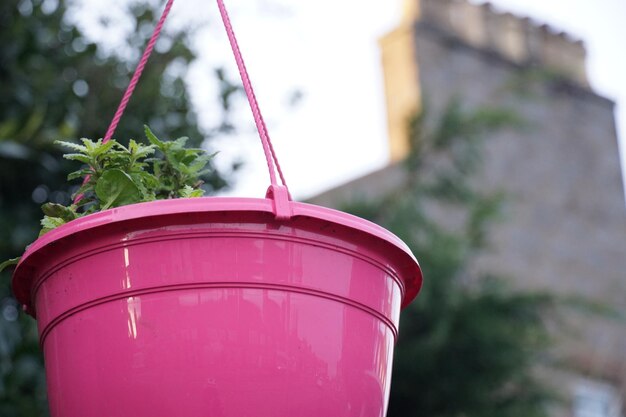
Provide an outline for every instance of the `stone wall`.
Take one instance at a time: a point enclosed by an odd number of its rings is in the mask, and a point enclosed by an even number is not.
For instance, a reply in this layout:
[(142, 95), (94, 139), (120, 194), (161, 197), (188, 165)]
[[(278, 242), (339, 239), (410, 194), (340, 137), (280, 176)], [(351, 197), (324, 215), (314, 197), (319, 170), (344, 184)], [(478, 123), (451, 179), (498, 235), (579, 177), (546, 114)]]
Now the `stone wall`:
[(520, 18), (509, 13), (497, 13), (490, 4), (475, 5), (463, 0), (422, 0), (420, 9), (421, 21), (458, 38), (472, 46), (493, 51), (516, 63), (536, 65), (566, 75), (582, 85), (588, 84), (585, 66), (586, 51), (582, 42), (574, 39), (564, 33), (555, 30), (546, 25), (539, 25), (526, 18)]
[[(508, 195), (503, 221), (492, 230), (492, 250), (481, 257), (476, 264), (477, 269), (512, 278), (519, 287), (553, 291), (566, 296), (582, 296), (626, 314), (626, 211), (622, 186), (612, 102), (564, 80), (542, 79), (525, 79), (525, 70), (514, 65), (511, 61), (465, 44), (449, 42), (430, 27), (417, 25), (415, 35), (415, 52), (418, 63), (422, 98), (432, 113), (437, 114), (454, 98), (459, 97), (468, 109), (482, 106), (511, 109), (528, 124), (523, 130), (511, 129), (488, 138), (485, 150), (485, 161), (478, 183), (486, 189), (503, 189)], [(622, 321), (585, 320), (585, 327), (579, 329), (584, 336), (575, 345), (565, 346), (562, 350), (583, 373), (609, 379), (626, 390), (626, 327)], [(511, 87), (521, 82), (524, 89), (523, 94)]]

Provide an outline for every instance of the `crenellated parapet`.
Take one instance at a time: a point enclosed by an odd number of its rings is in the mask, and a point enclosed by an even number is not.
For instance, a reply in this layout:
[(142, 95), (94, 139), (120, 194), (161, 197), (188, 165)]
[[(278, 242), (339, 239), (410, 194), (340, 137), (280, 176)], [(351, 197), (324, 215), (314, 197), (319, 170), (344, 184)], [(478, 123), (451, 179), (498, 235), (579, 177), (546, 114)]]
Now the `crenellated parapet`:
[(554, 30), (546, 25), (539, 25), (527, 18), (519, 17), (509, 13), (502, 13), (495, 10), (489, 3), (477, 5), (464, 0), (406, 0), (407, 4), (413, 4), (413, 7), (405, 7), (413, 15), (408, 18), (418, 17), (420, 21), (432, 25), (474, 47), (492, 51), (518, 64), (530, 64), (559, 73), (587, 87), (588, 83), (585, 65), (586, 51), (582, 41), (573, 39), (563, 32)]

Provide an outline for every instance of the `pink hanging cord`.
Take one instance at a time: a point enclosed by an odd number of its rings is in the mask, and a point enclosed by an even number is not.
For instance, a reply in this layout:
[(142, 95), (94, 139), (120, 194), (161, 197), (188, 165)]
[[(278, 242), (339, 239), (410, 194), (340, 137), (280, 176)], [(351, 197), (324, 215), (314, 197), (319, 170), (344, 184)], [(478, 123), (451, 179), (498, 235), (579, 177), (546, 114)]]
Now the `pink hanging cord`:
[(163, 27), (166, 19), (173, 5), (174, 0), (168, 0), (164, 10), (156, 26), (144, 52), (141, 58), (130, 82), (126, 90), (115, 114), (111, 122), (103, 140), (103, 143), (108, 142), (112, 137), (132, 95), (145, 67)]
[(282, 182), (283, 186), (287, 187), (287, 185), (273, 147), (252, 86), (240, 49), (233, 30), (232, 25), (225, 6), (223, 0), (217, 0), (218, 6), (240, 74), (244, 87), (255, 121), (264, 150), (270, 175), (270, 180), (272, 185), (277, 185), (274, 169), (274, 164)]
[[(223, 0), (217, 0), (218, 6), (240, 74), (249, 103), (252, 111), (262, 144), (268, 167), (272, 188), (275, 192), (282, 192), (274, 187), (278, 186), (275, 173), (276, 170), (285, 189), (283, 192), (288, 199), (289, 194), (284, 176), (280, 167), (255, 95), (251, 82), (226, 9)], [(123, 97), (103, 139), (104, 144), (111, 139), (132, 95), (161, 32), (166, 19), (172, 7), (174, 0), (168, 0), (164, 10), (157, 24)], [(74, 204), (78, 203), (84, 195), (80, 194), (74, 200)], [(88, 174), (83, 182), (83, 186), (89, 181), (90, 177)]]
[[(136, 87), (148, 60), (151, 54), (164, 25), (166, 19), (173, 5), (174, 0), (168, 0), (164, 10), (156, 26), (144, 52), (140, 60), (115, 114), (111, 122), (103, 139), (103, 143), (108, 142), (112, 137)], [(72, 203), (77, 204), (83, 198), (83, 194), (77, 194)], [(89, 182), (91, 176), (87, 175), (83, 181), (82, 186)]]

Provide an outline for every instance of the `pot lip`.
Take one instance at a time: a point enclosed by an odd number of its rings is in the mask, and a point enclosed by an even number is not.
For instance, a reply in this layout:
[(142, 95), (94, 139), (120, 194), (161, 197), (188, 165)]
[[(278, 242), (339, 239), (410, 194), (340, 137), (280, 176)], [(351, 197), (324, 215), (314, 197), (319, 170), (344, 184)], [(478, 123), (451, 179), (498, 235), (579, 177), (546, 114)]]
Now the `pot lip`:
[[(274, 200), (266, 198), (219, 197), (212, 196), (199, 198), (182, 198), (133, 204), (106, 210), (85, 216), (62, 225), (40, 237), (27, 247), (13, 274), (12, 285), (16, 296), (21, 303), (28, 304), (23, 286), (24, 275), (28, 275), (25, 266), (33, 254), (51, 244), (73, 234), (110, 224), (148, 217), (156, 217), (175, 214), (222, 212), (245, 212), (274, 214)], [(333, 223), (369, 234), (386, 242), (400, 250), (409, 257), (407, 266), (404, 271), (398, 271), (404, 276), (400, 277), (405, 284), (402, 306), (408, 305), (415, 297), (421, 288), (422, 274), (418, 261), (405, 243), (390, 231), (372, 222), (344, 212), (320, 206), (298, 202), (288, 202), (291, 208), (292, 218), (305, 217)], [(277, 220), (288, 224), (289, 220)], [(17, 291), (20, 286), (23, 291)]]

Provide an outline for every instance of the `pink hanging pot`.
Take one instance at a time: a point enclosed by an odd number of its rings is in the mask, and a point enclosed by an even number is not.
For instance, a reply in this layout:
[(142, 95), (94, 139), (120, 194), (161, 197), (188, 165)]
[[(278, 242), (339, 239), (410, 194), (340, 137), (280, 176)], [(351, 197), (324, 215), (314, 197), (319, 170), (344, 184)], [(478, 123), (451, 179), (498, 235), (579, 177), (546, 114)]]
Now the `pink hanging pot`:
[[(280, 171), (264, 128), (231, 28), (229, 32), (264, 144), (272, 183), (265, 199), (237, 198), (203, 198), (164, 200), (125, 206), (79, 218), (46, 234), (30, 245), (12, 277), (15, 296), (37, 320), (46, 367), (50, 408), (52, 417), (200, 417), (287, 416), (384, 417), (389, 393), (393, 348), (397, 335), (400, 310), (416, 297), (422, 281), (419, 265), (406, 245), (390, 232), (368, 221), (334, 210), (291, 201), (286, 185), (277, 185), (273, 169)], [(228, 30), (230, 26), (223, 4), (218, 0)]]
[(302, 203), (288, 202), (289, 219), (277, 219), (274, 199), (209, 198), (169, 200), (127, 206), (83, 217), (44, 235), (30, 247), (14, 274), (15, 295), (36, 315), (45, 359), (52, 417), (250, 416), (384, 416), (388, 397), (393, 348), (397, 333), (400, 308), (411, 301), (419, 289), (421, 278), (418, 264), (403, 243), (386, 230), (364, 220), (336, 211)]

